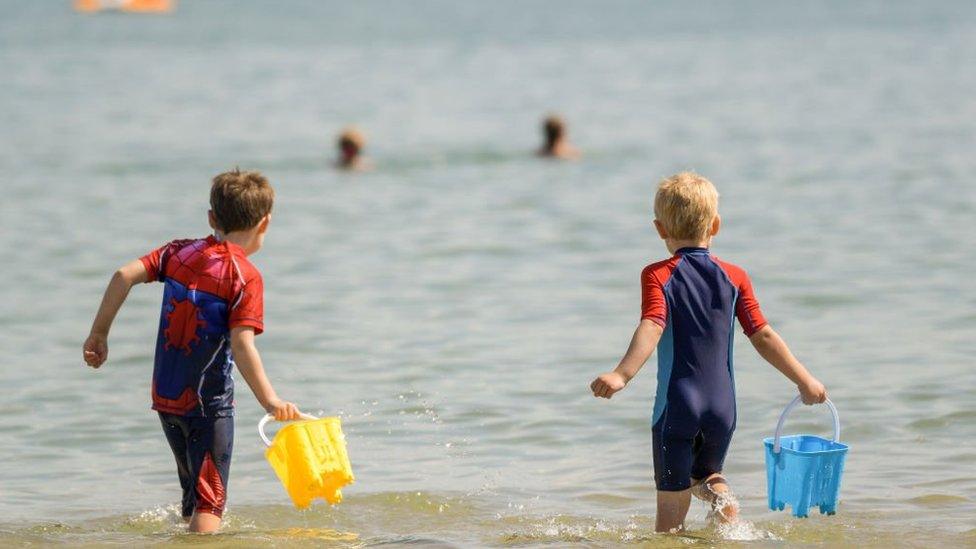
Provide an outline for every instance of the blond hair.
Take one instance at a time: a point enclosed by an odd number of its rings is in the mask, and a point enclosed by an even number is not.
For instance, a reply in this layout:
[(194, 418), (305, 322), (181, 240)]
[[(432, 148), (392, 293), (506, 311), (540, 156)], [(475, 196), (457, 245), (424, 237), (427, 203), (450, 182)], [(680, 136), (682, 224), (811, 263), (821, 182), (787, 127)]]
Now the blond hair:
[(358, 151), (364, 148), (366, 143), (366, 137), (358, 128), (350, 126), (343, 129), (340, 134), (337, 142), (339, 147), (343, 149), (349, 148), (353, 148)]
[(712, 224), (718, 213), (718, 193), (714, 185), (707, 178), (692, 172), (682, 172), (661, 181), (656, 192), (654, 203), (654, 214), (671, 238), (681, 240), (704, 239), (708, 237)]

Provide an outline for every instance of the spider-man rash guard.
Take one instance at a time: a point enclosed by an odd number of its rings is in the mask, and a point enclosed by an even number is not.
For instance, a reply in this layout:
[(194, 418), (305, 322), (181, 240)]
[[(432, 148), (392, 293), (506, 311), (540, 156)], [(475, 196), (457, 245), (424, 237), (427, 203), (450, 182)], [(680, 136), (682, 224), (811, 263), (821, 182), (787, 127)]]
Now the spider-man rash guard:
[(225, 417), (233, 415), (233, 360), (230, 348), (230, 329), (239, 326), (251, 326), (257, 334), (263, 331), (263, 283), (260, 273), (248, 260), (243, 249), (235, 244), (211, 238), (172, 241), (141, 258), (151, 282), (157, 280), (164, 283), (163, 301), (155, 355), (152, 389), (153, 410), (181, 416)]
[(648, 266), (642, 272), (642, 319), (649, 319), (664, 328), (658, 347), (658, 383), (652, 422), (653, 453), (656, 485), (661, 491), (680, 491), (690, 487), (692, 479), (702, 479), (721, 470), (736, 422), (736, 412), (732, 349), (734, 319), (738, 319), (748, 337), (767, 325), (754, 294), (750, 280), (743, 269), (712, 256), (706, 248), (681, 248), (671, 258)]

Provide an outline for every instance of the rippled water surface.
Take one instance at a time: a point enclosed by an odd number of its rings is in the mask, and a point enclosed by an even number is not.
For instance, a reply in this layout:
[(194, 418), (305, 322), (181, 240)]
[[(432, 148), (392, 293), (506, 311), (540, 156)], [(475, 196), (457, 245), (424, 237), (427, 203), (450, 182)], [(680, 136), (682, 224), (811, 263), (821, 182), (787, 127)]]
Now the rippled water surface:
[[(184, 1), (171, 17), (78, 16), (63, 2), (1, 1), (0, 6), (0, 350), (0, 426), (5, 466), (0, 469), (0, 544), (372, 545), (384, 543), (453, 546), (566, 544), (663, 546), (798, 543), (871, 547), (976, 545), (976, 236), (976, 95), (976, 10), (970, 2), (709, 2), (438, 2)], [(749, 522), (731, 531), (709, 526), (703, 506), (693, 505), (687, 537), (654, 536), (649, 421), (655, 384), (652, 365), (610, 403), (588, 396), (588, 381), (617, 361), (638, 318), (640, 269), (666, 253), (649, 225), (653, 182), (680, 169), (697, 169), (718, 183), (724, 225), (714, 251), (749, 270), (768, 318), (829, 388), (851, 447), (837, 516), (799, 519), (766, 510), (762, 444), (793, 391), (740, 337), (735, 353), (739, 425), (726, 465)], [(253, 260), (265, 275), (267, 332), (258, 341), (277, 390), (310, 411), (342, 415), (358, 480), (341, 506), (295, 511), (265, 462), (254, 426), (262, 413), (241, 383), (227, 525), (219, 536), (200, 539), (182, 534), (173, 506), (179, 495), (171, 457), (147, 401), (160, 294), (158, 284), (134, 289), (112, 332), (110, 362), (97, 373), (81, 366), (80, 347), (108, 276), (116, 266), (173, 237), (205, 236), (208, 178), (233, 165), (264, 170), (279, 194), (266, 247)], [(532, 157), (540, 115), (552, 109), (564, 113), (585, 156), (579, 163), (546, 163)], [(352, 121), (367, 130), (376, 171), (344, 176), (329, 169), (333, 132)], [(797, 410), (787, 430), (826, 432), (826, 409)]]

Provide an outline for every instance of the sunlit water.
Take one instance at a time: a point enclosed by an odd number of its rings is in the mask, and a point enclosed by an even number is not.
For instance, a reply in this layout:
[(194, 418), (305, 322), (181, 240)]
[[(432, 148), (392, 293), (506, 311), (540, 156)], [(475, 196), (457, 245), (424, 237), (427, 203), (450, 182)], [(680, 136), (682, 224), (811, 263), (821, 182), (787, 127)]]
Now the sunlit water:
[[(644, 544), (651, 546), (738, 544), (976, 545), (976, 259), (976, 131), (976, 17), (972, 3), (715, 2), (688, 9), (681, 3), (581, 2), (184, 2), (172, 17), (77, 16), (62, 2), (0, 1), (0, 350), (0, 440), (0, 544), (180, 544), (222, 546), (411, 543), (426, 545)], [(659, 177), (690, 167), (711, 176), (722, 193), (723, 228), (714, 251), (749, 269), (767, 316), (826, 385), (842, 414), (843, 441), (851, 445), (837, 516), (796, 519), (766, 510), (762, 444), (793, 391), (739, 336), (736, 356), (739, 426), (726, 465), (747, 522), (729, 529), (709, 525), (705, 506), (694, 504), (687, 537), (654, 536), (649, 423), (654, 387), (653, 365), (609, 403), (587, 395), (590, 378), (615, 364), (639, 315), (639, 270), (666, 253), (650, 227), (650, 193)], [(295, 511), (265, 462), (254, 426), (262, 413), (241, 383), (228, 519), (222, 534), (203, 540), (184, 535), (173, 510), (179, 491), (171, 456), (147, 402), (160, 286), (136, 287), (112, 332), (110, 362), (97, 373), (82, 366), (80, 348), (105, 283), (114, 267), (173, 237), (204, 236), (208, 177), (233, 165), (265, 170), (279, 194), (266, 248), (253, 259), (265, 275), (267, 332), (258, 341), (277, 390), (310, 411), (342, 415), (357, 479), (341, 506)], [(586, 158), (572, 165), (533, 159), (539, 117), (551, 109), (564, 113)], [(334, 131), (352, 121), (367, 130), (376, 171), (343, 176), (329, 169)], [(826, 433), (827, 410), (803, 408), (790, 419), (788, 432)]]

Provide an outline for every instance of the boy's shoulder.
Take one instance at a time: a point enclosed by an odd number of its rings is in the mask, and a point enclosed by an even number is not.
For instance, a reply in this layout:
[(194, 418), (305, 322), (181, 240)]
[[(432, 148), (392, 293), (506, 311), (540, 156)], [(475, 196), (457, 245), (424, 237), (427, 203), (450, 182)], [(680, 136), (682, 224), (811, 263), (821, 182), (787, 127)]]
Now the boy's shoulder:
[(172, 240), (168, 242), (159, 248), (160, 252), (172, 255), (185, 250), (201, 249), (206, 246), (207, 237), (202, 238), (180, 238)]
[[(681, 254), (677, 254), (670, 257), (650, 264), (644, 267), (642, 274), (642, 280), (646, 283), (654, 283), (662, 285), (666, 284), (682, 259)], [(737, 286), (743, 282), (748, 280), (748, 275), (745, 269), (736, 264), (721, 259), (713, 254), (709, 253), (710, 259), (716, 263), (722, 270), (733, 284)]]
[[(260, 283), (262, 278), (261, 273), (248, 258), (243, 248), (230, 242), (219, 240), (212, 235), (200, 238), (187, 238), (175, 239), (161, 246), (142, 259), (147, 266), (153, 265), (157, 268), (161, 268), (171, 275), (180, 271), (187, 277), (206, 277), (218, 279), (229, 278), (244, 285), (256, 281)], [(229, 271), (219, 265), (229, 265), (230, 274), (221, 274)]]
[(148, 274), (148, 280), (152, 281), (161, 280), (165, 277), (169, 277), (174, 269), (183, 265), (195, 254), (199, 253), (200, 245), (206, 239), (191, 239), (174, 239), (150, 251), (140, 258)]
[(711, 255), (712, 259), (718, 264), (729, 278), (733, 285), (738, 286), (748, 280), (748, 275), (745, 269), (736, 264), (723, 260), (715, 255)]
[(263, 283), (262, 275), (259, 269), (250, 261), (245, 253), (241, 250), (229, 250), (229, 256), (236, 270), (245, 284), (253, 282)]
[(671, 257), (652, 263), (644, 267), (641, 277), (643, 282), (654, 282), (662, 285), (667, 282), (680, 260), (680, 256), (675, 255)]
[(205, 239), (203, 251), (211, 257), (231, 264), (235, 275), (243, 284), (247, 284), (253, 281), (261, 282), (262, 276), (259, 270), (248, 258), (246, 251), (241, 247), (231, 242), (224, 240), (218, 240), (215, 236), (210, 236)]

